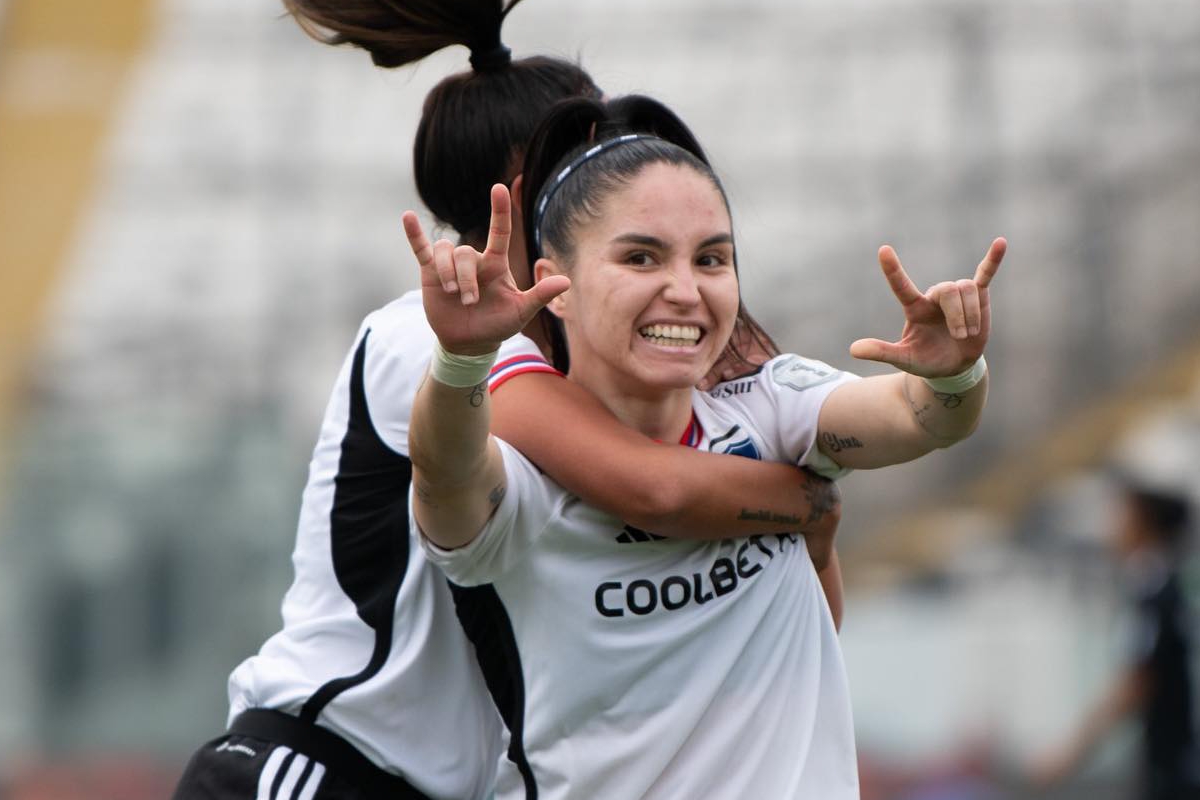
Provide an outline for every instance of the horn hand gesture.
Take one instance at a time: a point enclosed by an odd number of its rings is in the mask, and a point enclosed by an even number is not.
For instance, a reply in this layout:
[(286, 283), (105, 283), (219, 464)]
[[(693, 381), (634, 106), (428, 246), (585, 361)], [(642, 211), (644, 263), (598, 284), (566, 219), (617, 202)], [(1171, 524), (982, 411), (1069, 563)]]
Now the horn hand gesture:
[(888, 245), (879, 250), (880, 267), (904, 312), (905, 322), (899, 341), (889, 342), (878, 339), (860, 339), (851, 344), (850, 353), (856, 358), (883, 362), (920, 377), (933, 378), (955, 375), (970, 367), (984, 352), (990, 330), (989, 286), (999, 268), (1007, 247), (1005, 239), (996, 238), (972, 278), (937, 283), (925, 292), (920, 292), (906, 273), (895, 251)]
[(520, 332), (545, 304), (569, 288), (570, 280), (562, 275), (546, 277), (526, 292), (516, 286), (509, 264), (508, 251), (512, 227), (511, 199), (507, 187), (498, 183), (491, 190), (491, 218), (486, 246), (482, 253), (467, 245), (456, 246), (445, 238), (432, 244), (423, 231), (415, 213), (407, 210), (402, 217), (404, 229), (419, 266), (423, 303), (428, 322), (446, 351), (461, 355), (479, 355), (496, 351), (504, 340)]

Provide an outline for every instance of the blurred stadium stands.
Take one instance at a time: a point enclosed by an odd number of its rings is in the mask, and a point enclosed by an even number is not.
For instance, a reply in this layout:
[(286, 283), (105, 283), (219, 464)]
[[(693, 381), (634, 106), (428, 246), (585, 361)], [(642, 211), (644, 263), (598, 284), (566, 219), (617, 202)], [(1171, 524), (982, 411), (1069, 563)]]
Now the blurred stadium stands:
[[(1200, 5), (1179, 0), (1042, 0), (797, 2), (525, 0), (506, 25), (513, 51), (578, 56), (610, 93), (644, 91), (670, 102), (699, 132), (731, 191), (746, 302), (785, 347), (869, 374), (845, 354), (853, 338), (894, 335), (900, 316), (874, 261), (878, 244), (892, 243), (919, 285), (970, 272), (993, 236), (1007, 235), (1011, 250), (993, 291), (992, 393), (984, 427), (967, 443), (914, 464), (846, 479), (842, 546), (850, 591), (844, 637), (864, 760), (864, 798), (1020, 797), (1020, 762), (1063, 728), (1110, 669), (1118, 607), (1102, 545), (1106, 521), (1099, 469), (1116, 460), (1200, 491)], [(150, 786), (223, 724), (225, 674), (275, 629), (308, 454), (332, 378), (362, 314), (416, 283), (398, 222), (401, 210), (416, 206), (408, 155), (422, 96), (435, 81), (466, 64), (465, 52), (446, 52), (405, 73), (377, 72), (362, 53), (321, 47), (303, 37), (274, 0), (108, 0), (95, 6), (62, 0), (0, 0), (0, 511), (0, 776), (0, 798), (71, 797), (61, 786), (113, 759)], [(1062, 796), (1117, 797), (1131, 760), (1120, 742)]]

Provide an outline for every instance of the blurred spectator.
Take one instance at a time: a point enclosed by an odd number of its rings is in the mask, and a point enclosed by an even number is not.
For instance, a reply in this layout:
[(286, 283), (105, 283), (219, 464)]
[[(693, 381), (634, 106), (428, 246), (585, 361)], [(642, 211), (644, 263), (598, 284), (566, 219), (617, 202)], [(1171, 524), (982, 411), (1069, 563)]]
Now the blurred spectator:
[(1032, 780), (1045, 787), (1064, 780), (1082, 766), (1089, 755), (1121, 722), (1136, 715), (1142, 727), (1138, 797), (1142, 800), (1193, 800), (1200, 797), (1200, 762), (1196, 759), (1192, 680), (1190, 675), (1191, 625), (1178, 569), (1192, 518), (1192, 508), (1185, 494), (1146, 485), (1125, 475), (1117, 479), (1121, 496), (1112, 546), (1121, 564), (1135, 620), (1124, 666), (1082, 719), (1072, 736), (1056, 749), (1043, 755), (1033, 770)]

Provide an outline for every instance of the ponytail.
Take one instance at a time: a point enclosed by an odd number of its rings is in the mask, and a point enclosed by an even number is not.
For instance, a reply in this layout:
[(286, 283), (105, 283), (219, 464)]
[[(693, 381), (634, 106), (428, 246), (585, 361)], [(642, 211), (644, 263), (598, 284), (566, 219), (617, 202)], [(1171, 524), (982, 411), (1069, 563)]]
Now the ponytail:
[(458, 232), (462, 241), (483, 246), (490, 217), (490, 187), (497, 182), (508, 183), (519, 167), (528, 139), (546, 111), (562, 99), (581, 96), (598, 97), (601, 93), (587, 73), (576, 64), (556, 58), (534, 57), (513, 61), (501, 38), (501, 27), (507, 15), (521, 0), (283, 0), (288, 10), (306, 32), (321, 42), (334, 45), (349, 44), (367, 50), (376, 66), (391, 68), (413, 63), (447, 46), (461, 45), (471, 49), (471, 70), (446, 77), (427, 95), (414, 142), (413, 157), (414, 179), (421, 199), (438, 220)]
[(356, 0), (283, 0), (285, 7), (306, 33), (321, 42), (333, 45), (348, 44), (366, 50), (378, 67), (395, 68), (416, 62), (439, 50), (452, 45), (462, 45), (472, 51), (472, 65), (480, 72), (501, 67), (506, 64), (500, 33), (504, 18), (521, 0)]

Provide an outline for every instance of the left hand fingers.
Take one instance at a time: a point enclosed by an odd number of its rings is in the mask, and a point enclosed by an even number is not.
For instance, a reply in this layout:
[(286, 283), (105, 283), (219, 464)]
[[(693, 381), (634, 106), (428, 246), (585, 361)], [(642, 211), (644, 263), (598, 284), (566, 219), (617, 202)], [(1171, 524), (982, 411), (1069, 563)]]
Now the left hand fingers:
[(1007, 243), (1003, 237), (998, 237), (992, 243), (988, 252), (978, 266), (974, 278), (975, 282), (979, 288), (986, 289), (997, 272), (1006, 253)]
[(900, 302), (902, 306), (907, 307), (922, 299), (922, 295), (905, 271), (894, 249), (887, 244), (879, 249), (878, 257), (880, 266), (894, 294)]
[(953, 339), (963, 339), (967, 337), (967, 318), (960, 283), (947, 281), (934, 285), (926, 295), (930, 301), (939, 306), (944, 316), (946, 327)]
[(978, 336), (982, 329), (982, 313), (979, 287), (974, 280), (965, 279), (957, 281), (957, 284), (962, 302), (967, 336)]

